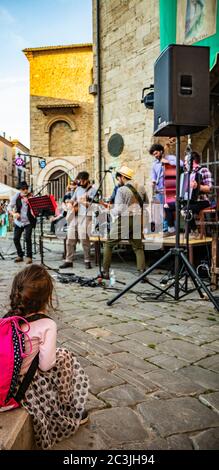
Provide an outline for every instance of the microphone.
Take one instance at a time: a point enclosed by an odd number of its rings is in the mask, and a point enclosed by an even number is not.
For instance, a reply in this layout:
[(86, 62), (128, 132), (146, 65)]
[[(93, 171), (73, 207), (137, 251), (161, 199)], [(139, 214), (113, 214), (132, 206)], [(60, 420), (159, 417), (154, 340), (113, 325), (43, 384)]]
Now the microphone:
[(112, 173), (112, 171), (116, 168), (112, 166), (111, 166), (106, 170), (104, 170), (105, 173), (110, 172), (108, 173)]

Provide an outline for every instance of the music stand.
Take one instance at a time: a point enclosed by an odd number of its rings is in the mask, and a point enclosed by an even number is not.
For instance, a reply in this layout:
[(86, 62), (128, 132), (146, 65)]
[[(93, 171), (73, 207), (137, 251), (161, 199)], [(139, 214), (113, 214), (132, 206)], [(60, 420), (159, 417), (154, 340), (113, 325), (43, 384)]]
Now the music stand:
[(41, 264), (44, 265), (43, 243), (44, 229), (43, 225), (44, 217), (47, 217), (55, 214), (55, 206), (54, 202), (49, 195), (45, 195), (43, 196), (39, 196), (31, 197), (27, 200), (33, 213), (35, 217), (40, 217), (40, 228), (39, 245)]
[[(181, 288), (180, 283), (181, 276), (180, 264), (186, 268), (188, 275), (191, 279), (201, 298), (205, 298), (202, 289), (218, 311), (219, 311), (219, 304), (216, 299), (198, 275), (193, 267), (188, 260), (183, 250), (180, 246), (180, 126), (176, 126), (176, 240), (175, 247), (170, 249), (165, 255), (144, 272), (134, 281), (127, 286), (119, 293), (106, 303), (107, 305), (111, 305), (124, 294), (147, 276), (164, 262), (173, 257), (175, 266), (174, 273), (174, 279), (165, 289), (155, 286), (160, 292), (157, 297), (157, 300), (161, 294), (166, 294), (173, 299), (177, 301), (182, 297), (188, 294), (187, 292), (180, 296), (180, 292)], [(168, 292), (170, 288), (174, 288), (174, 295)], [(149, 284), (153, 285), (149, 280)]]

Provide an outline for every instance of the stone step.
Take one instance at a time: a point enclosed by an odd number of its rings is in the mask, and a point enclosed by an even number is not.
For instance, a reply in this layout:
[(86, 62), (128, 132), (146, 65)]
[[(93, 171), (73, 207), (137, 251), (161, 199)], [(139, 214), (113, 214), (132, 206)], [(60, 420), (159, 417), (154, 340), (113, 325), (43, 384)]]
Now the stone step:
[(9, 411), (0, 413), (0, 450), (31, 450), (35, 448), (34, 440), (34, 436), (31, 417), (24, 408), (20, 408)]

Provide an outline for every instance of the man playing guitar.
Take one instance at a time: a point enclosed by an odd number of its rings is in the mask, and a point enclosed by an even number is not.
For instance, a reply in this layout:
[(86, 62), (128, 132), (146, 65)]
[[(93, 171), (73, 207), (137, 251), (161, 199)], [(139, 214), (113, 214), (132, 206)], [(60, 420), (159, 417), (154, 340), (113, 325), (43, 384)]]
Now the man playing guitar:
[(91, 184), (89, 180), (89, 174), (85, 171), (81, 171), (76, 178), (78, 181), (78, 186), (73, 195), (72, 198), (68, 204), (69, 213), (67, 215), (66, 219), (69, 225), (68, 227), (66, 247), (66, 261), (59, 267), (62, 269), (73, 267), (73, 260), (75, 248), (77, 241), (75, 240), (79, 237), (83, 247), (85, 267), (87, 269), (91, 269), (90, 256), (90, 248), (89, 231), (91, 227), (92, 219), (91, 215), (89, 213), (89, 207), (95, 196), (97, 191)]

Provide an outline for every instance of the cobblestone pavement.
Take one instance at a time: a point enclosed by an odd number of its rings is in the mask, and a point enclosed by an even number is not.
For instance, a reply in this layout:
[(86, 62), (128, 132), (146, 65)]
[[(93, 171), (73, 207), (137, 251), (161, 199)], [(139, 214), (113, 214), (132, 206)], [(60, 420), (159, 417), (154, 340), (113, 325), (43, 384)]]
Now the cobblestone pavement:
[[(59, 344), (75, 352), (90, 377), (90, 393), (87, 408), (89, 412), (89, 422), (81, 427), (75, 436), (60, 443), (54, 449), (130, 449), (219, 449), (219, 315), (209, 301), (203, 301), (195, 294), (196, 299), (178, 302), (154, 301), (139, 302), (135, 292), (147, 293), (151, 288), (146, 284), (137, 284), (134, 289), (135, 293), (128, 292), (109, 308), (105, 302), (116, 293), (111, 289), (83, 287), (77, 284), (66, 284), (58, 282), (56, 271), (49, 271), (54, 278), (59, 304), (54, 314), (58, 327)], [(12, 256), (8, 256), (14, 249), (10, 241), (1, 240), (1, 250), (7, 255), (4, 260), (0, 260), (1, 269), (0, 280), (2, 314), (6, 307), (11, 282), (15, 273), (23, 267), (24, 262), (18, 266), (14, 264)], [(134, 262), (123, 262), (114, 260), (116, 279), (122, 282), (129, 282), (136, 277)], [(45, 258), (50, 267), (57, 268), (61, 261), (62, 244), (51, 242), (45, 245)], [(95, 276), (98, 271), (96, 267), (88, 271), (84, 270), (81, 253), (77, 253), (74, 269), (67, 271), (90, 277)], [(117, 282), (115, 286), (120, 289), (124, 286)], [(39, 263), (39, 254), (34, 261)]]

